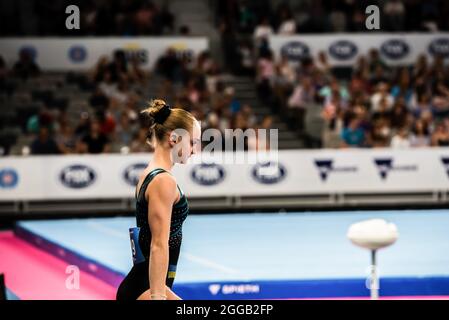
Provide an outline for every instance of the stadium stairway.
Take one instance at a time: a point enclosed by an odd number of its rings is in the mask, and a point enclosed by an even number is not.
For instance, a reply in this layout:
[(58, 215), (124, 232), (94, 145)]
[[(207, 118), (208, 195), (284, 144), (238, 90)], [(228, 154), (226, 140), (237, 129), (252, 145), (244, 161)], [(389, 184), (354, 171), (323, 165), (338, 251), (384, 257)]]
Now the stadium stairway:
[(304, 144), (297, 134), (288, 128), (287, 124), (278, 116), (280, 115), (273, 114), (269, 107), (263, 105), (257, 96), (254, 79), (242, 76), (226, 75), (224, 78), (224, 82), (228, 85), (232, 86), (235, 90), (235, 97), (239, 100), (242, 105), (249, 104), (252, 108), (258, 120), (262, 119), (265, 115), (271, 115), (273, 119), (272, 129), (278, 129), (279, 140), (278, 149), (293, 149), (304, 148)]

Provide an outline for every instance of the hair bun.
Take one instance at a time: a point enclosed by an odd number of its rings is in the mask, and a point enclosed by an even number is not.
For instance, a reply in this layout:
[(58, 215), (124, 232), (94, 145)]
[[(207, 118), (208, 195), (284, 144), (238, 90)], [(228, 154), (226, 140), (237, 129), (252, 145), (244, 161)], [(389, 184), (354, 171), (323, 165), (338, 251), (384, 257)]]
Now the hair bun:
[(170, 106), (168, 106), (164, 100), (159, 99), (155, 99), (150, 102), (150, 106), (146, 109), (141, 112), (147, 115), (148, 115), (151, 120), (152, 120), (152, 124), (163, 124), (170, 114), (171, 110)]
[(170, 106), (166, 105), (165, 105), (155, 114), (154, 118), (154, 122), (162, 125), (169, 116), (171, 112), (171, 110)]

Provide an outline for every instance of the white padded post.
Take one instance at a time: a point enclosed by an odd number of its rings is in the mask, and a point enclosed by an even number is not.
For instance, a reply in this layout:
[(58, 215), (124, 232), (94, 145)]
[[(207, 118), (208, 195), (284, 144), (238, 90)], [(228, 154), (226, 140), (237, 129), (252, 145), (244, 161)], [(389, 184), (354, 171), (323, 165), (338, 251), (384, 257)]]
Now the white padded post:
[(398, 238), (398, 231), (396, 227), (393, 223), (389, 223), (381, 219), (372, 219), (352, 224), (348, 231), (347, 236), (352, 243), (360, 247), (367, 249), (371, 251), (371, 274), (370, 285), (371, 299), (375, 300), (378, 299), (379, 283), (377, 272), (376, 254), (379, 249), (392, 245)]

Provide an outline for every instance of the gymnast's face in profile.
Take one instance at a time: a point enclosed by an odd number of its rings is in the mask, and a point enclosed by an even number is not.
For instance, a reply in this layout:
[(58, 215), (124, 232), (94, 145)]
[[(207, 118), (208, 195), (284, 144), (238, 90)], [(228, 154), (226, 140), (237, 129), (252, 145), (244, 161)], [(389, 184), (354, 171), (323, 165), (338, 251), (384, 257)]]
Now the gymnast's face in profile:
[(192, 128), (191, 132), (183, 130), (175, 130), (171, 133), (170, 140), (170, 144), (172, 147), (172, 151), (173, 159), (175, 163), (185, 164), (192, 155), (201, 152), (201, 127), (198, 121), (195, 120)]

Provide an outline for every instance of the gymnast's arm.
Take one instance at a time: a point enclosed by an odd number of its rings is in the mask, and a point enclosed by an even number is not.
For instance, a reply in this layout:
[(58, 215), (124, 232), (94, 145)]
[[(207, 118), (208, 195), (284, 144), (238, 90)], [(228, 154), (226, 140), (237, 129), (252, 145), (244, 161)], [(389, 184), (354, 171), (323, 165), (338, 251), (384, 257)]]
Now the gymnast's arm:
[(147, 187), (148, 199), (148, 218), (152, 236), (150, 252), (149, 277), (151, 294), (155, 298), (160, 298), (167, 295), (166, 279), (169, 261), (169, 238), (171, 214), (171, 210), (177, 196), (176, 183), (172, 177), (167, 174), (163, 173), (156, 176), (151, 184)]

